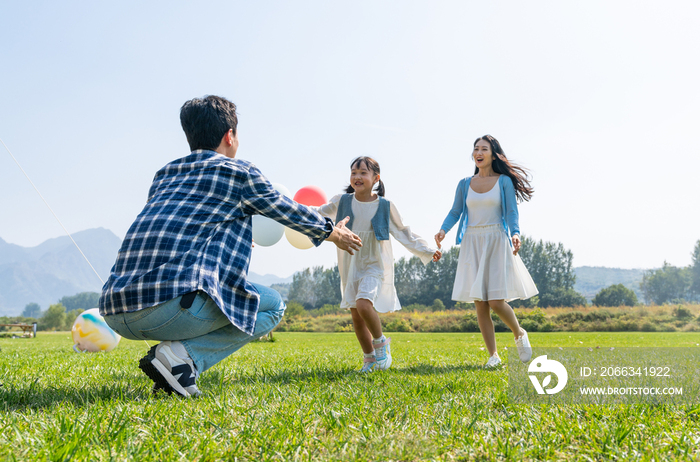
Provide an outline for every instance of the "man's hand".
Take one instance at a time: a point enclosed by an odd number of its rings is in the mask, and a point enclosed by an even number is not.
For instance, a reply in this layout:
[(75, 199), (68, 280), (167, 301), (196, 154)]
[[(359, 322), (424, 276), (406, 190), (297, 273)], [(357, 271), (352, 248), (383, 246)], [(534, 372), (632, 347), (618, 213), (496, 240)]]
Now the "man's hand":
[(432, 258), (432, 261), (435, 262), (439, 261), (442, 255), (442, 253), (440, 250), (436, 250)]
[(349, 254), (354, 255), (354, 251), (358, 251), (362, 244), (361, 238), (345, 227), (350, 217), (347, 217), (337, 223), (327, 240), (334, 243), (340, 249), (348, 252)]

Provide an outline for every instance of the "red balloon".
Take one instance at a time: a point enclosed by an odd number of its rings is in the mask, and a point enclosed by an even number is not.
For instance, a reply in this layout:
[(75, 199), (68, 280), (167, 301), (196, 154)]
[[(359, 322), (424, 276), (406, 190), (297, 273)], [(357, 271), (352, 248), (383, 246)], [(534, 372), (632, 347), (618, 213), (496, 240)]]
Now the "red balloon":
[(304, 205), (311, 206), (319, 206), (323, 205), (328, 202), (325, 194), (322, 189), (316, 186), (306, 186), (299, 189), (294, 196), (294, 200), (299, 203)]

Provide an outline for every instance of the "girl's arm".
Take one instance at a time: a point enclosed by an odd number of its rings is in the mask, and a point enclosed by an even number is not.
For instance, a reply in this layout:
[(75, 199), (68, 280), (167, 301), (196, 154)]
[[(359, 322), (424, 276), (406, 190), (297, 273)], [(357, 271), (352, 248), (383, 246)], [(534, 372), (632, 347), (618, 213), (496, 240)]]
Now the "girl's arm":
[(389, 227), (390, 234), (414, 255), (420, 258), (423, 263), (426, 264), (431, 261), (436, 261), (440, 259), (441, 255), (440, 251), (430, 246), (427, 241), (412, 232), (409, 226), (404, 225), (401, 217), (393, 202), (390, 202), (390, 220)]
[(339, 202), (343, 194), (339, 194), (332, 197), (329, 202), (321, 206), (317, 207), (311, 207), (323, 216), (328, 217), (334, 220), (337, 213)]

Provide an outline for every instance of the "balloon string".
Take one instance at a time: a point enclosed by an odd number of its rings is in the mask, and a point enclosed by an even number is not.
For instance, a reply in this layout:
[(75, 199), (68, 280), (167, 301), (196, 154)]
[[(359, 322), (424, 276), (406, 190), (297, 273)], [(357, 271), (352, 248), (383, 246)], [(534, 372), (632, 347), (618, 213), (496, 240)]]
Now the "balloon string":
[[(29, 182), (63, 229), (66, 234), (70, 239), (88, 264), (102, 284), (104, 286), (104, 281), (89, 260), (82, 250), (78, 245), (46, 200), (32, 181), (26, 172), (1, 138), (0, 141)], [(144, 340), (146, 344), (150, 349), (150, 345)]]
[(65, 227), (56, 214), (22, 167), (6, 145), (0, 138), (0, 142), (1, 142), (16, 164), (30, 183), (34, 189), (58, 222), (90, 267), (94, 272), (104, 286), (104, 282), (98, 273)]

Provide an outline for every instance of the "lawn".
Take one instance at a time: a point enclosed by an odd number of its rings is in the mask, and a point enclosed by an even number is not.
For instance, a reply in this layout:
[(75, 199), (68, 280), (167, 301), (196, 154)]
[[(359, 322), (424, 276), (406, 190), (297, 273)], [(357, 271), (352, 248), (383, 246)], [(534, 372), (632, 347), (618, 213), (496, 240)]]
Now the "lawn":
[[(479, 367), (488, 359), (479, 334), (392, 334), (394, 364), (388, 372), (357, 375), (362, 356), (352, 333), (276, 333), (274, 342), (259, 342), (249, 345), (203, 375), (198, 382), (204, 396), (189, 400), (150, 394), (151, 383), (137, 367), (138, 360), (147, 350), (146, 343), (123, 340), (118, 349), (106, 354), (75, 354), (69, 333), (40, 333), (38, 339), (0, 339), (0, 460), (469, 460), (476, 459), (687, 460), (700, 458), (700, 406), (532, 406), (508, 402), (507, 370), (488, 371)], [(682, 346), (699, 348), (699, 333), (558, 333), (531, 333), (533, 346)], [(512, 336), (498, 333), (499, 347), (513, 348)]]

